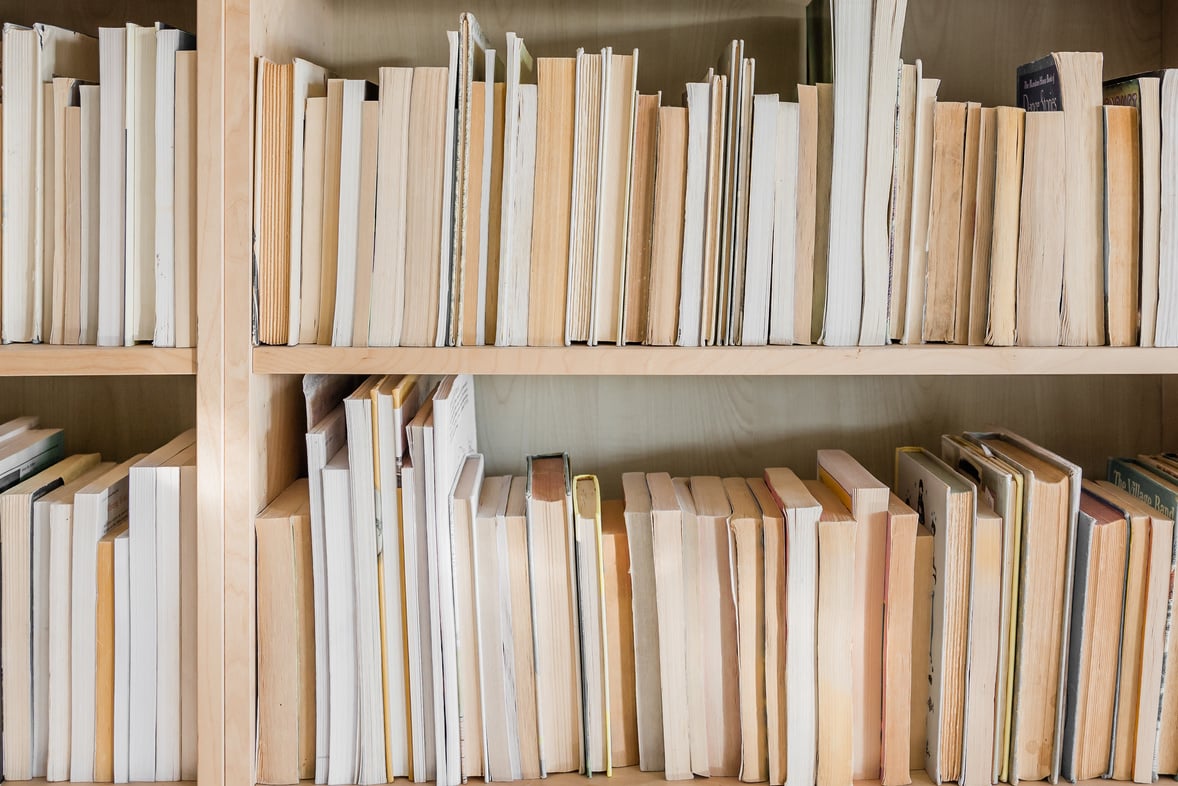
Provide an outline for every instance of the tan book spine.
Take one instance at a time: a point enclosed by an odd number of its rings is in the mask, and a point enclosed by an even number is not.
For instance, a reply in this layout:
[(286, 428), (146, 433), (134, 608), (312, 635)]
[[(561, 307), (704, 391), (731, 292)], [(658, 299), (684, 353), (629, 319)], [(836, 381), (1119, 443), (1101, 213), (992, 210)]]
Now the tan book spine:
[[(193, 50), (180, 50), (176, 55), (175, 194), (174, 208), (175, 212), (174, 242), (175, 252), (175, 343), (177, 347), (194, 347), (197, 333), (195, 300), (196, 294), (196, 181), (197, 144), (196, 123), (197, 119), (196, 94), (197, 52)], [(289, 311), (289, 290), (286, 297)], [(290, 325), (286, 330), (289, 338)]]
[(289, 516), (260, 518), (256, 523), (257, 540), (258, 706), (257, 778), (262, 784), (296, 784), (299, 779), (299, 742), (300, 738), (298, 704), (300, 685), (297, 666), (301, 641), (297, 621), (294, 537)]
[(881, 745), (881, 786), (904, 786), (910, 782), (913, 652), (913, 622), (916, 542), (918, 515), (892, 493), (889, 498), (885, 586), (883, 689), (883, 735)]
[(469, 147), (467, 162), (466, 208), (463, 223), (464, 239), (462, 244), (464, 250), (460, 261), (464, 268), (461, 275), (461, 288), (458, 335), (460, 346), (474, 346), (478, 344), (479, 325), (478, 320), (480, 245), (484, 206), (482, 199), (483, 192), (485, 149), (486, 94), (484, 82), (476, 82), (470, 92)]
[(1138, 309), (1140, 284), (1141, 176), (1138, 109), (1130, 106), (1105, 106), (1104, 111), (1104, 138), (1105, 232), (1104, 255), (1108, 342), (1112, 346), (1135, 346), (1138, 342)]
[(911, 709), (910, 770), (923, 770), (925, 762), (925, 751), (927, 743), (927, 724), (931, 645), (933, 575), (933, 559), (934, 543), (931, 531), (922, 525), (917, 530), (915, 541), (913, 579)]
[(853, 710), (852, 681), (848, 678), (852, 671), (852, 643), (853, 593), (846, 591), (855, 584), (855, 552), (856, 528), (854, 520), (838, 521), (822, 520), (818, 526), (819, 551), (818, 626), (817, 649), (818, 669), (818, 704), (821, 709), (818, 742), (817, 786), (849, 786), (852, 782), (852, 750)]
[(258, 175), (259, 200), (256, 229), (259, 313), (258, 318), (258, 341), (264, 344), (286, 344), (289, 330), (290, 220), (291, 159), (289, 153), (292, 137), (292, 95), (293, 64), (277, 64), (264, 59), (259, 62), (261, 90), (259, 116), (258, 160), (256, 164)]
[(322, 277), (322, 246), (324, 182), (324, 154), (327, 100), (326, 96), (308, 97), (305, 115), (302, 241), (302, 260), (300, 294), (300, 315), (299, 344), (317, 344), (320, 291)]
[(818, 90), (816, 86), (798, 85), (799, 119), (795, 251), (794, 343), (806, 345), (810, 343), (816, 266), (815, 254), (817, 209), (818, 147)]
[(966, 119), (961, 198), (961, 214), (957, 257), (956, 300), (954, 305), (953, 342), (960, 345), (969, 344), (969, 317), (977, 215), (978, 182), (981, 109), (979, 104), (971, 102), (966, 104)]
[(968, 345), (983, 345), (986, 339), (994, 216), (995, 174), (997, 147), (997, 109), (984, 107), (980, 112), (976, 204), (976, 217), (973, 241), (973, 258), (969, 294), (968, 319)]
[(378, 101), (370, 100), (362, 104), (361, 156), (358, 235), (353, 316), (352, 346), (368, 346), (375, 240), (378, 130), (380, 106)]
[(503, 161), (506, 102), (506, 84), (497, 81), (493, 89), (493, 121), (491, 155), (491, 176), (488, 211), (487, 264), (484, 327), (484, 344), (494, 345), (498, 321), (498, 308), (502, 205)]
[(641, 344), (646, 339), (650, 292), (651, 247), (653, 226), (655, 176), (659, 106), (662, 94), (638, 96), (630, 184), (630, 206), (626, 252), (626, 274), (624, 316), (624, 342)]
[(97, 582), (96, 629), (95, 728), (95, 758), (94, 777), (96, 782), (108, 782), (113, 780), (113, 754), (115, 643), (114, 617), (115, 613), (114, 568), (114, 542), (116, 537), (128, 529), (125, 523), (109, 532), (98, 541), (96, 570)]
[(574, 58), (537, 58), (537, 125), (534, 202), (529, 293), (528, 344), (532, 346), (560, 346), (565, 342), (565, 313), (568, 288), (573, 167), (576, 62)]
[(1062, 112), (1032, 112), (1026, 114), (1024, 168), (1019, 230), (1016, 296), (1016, 339), (1019, 346), (1058, 346), (1061, 338), (1060, 302), (1062, 298), (1066, 241), (1064, 192), (1065, 180), (1065, 121)]
[(64, 139), (63, 196), (64, 206), (62, 242), (64, 265), (54, 287), (55, 314), (54, 325), (59, 340), (53, 343), (77, 344), (81, 333), (82, 235), (82, 149), (81, 106), (69, 106), (64, 109)]
[(934, 126), (931, 201), (929, 228), (926, 298), (922, 331), (923, 342), (952, 342), (954, 338), (954, 315), (956, 300), (962, 200), (963, 167), (967, 109), (964, 103), (938, 102), (934, 110)]
[(330, 79), (328, 84), (325, 127), (321, 249), (321, 258), (317, 332), (316, 343), (323, 345), (331, 345), (335, 305), (335, 284), (337, 276), (339, 225), (340, 183), (344, 79)]
[(652, 226), (650, 284), (646, 343), (654, 345), (674, 345), (676, 336), (679, 295), (679, 277), (683, 238), (683, 224), (686, 178), (687, 110), (679, 107), (663, 107), (658, 110), (657, 160), (654, 192), (655, 200)]
[(998, 346), (1013, 346), (1016, 338), (1016, 274), (1019, 252), (1019, 232), (1025, 139), (1025, 112), (1022, 108), (999, 107), (997, 113), (994, 211), (990, 269), (989, 310), (987, 323), (986, 344)]

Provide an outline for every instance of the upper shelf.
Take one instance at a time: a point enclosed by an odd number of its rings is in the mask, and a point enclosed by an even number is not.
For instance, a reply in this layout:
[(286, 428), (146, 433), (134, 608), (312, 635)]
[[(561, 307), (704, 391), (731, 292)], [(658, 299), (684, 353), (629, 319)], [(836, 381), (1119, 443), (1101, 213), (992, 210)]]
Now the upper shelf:
[(149, 375), (192, 375), (196, 373), (196, 350), (189, 348), (158, 348), (145, 345), (128, 347), (69, 346), (40, 344), (11, 344), (0, 346), (0, 377), (31, 376), (126, 376)]
[(1178, 374), (1178, 348), (968, 347), (942, 345), (839, 348), (822, 346), (697, 348), (625, 346), (415, 348), (343, 348), (324, 346), (258, 347), (253, 350), (253, 371), (262, 374), (344, 373), (467, 373), (482, 375), (634, 375), (735, 376), (776, 375), (823, 376), (966, 375), (1057, 375)]

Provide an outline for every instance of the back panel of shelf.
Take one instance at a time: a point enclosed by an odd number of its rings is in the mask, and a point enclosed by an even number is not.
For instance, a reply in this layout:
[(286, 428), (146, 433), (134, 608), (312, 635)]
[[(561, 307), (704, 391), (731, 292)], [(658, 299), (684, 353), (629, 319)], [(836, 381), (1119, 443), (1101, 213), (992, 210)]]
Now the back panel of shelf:
[(57, 25), (95, 36), (99, 26), (120, 26), (128, 22), (149, 24), (159, 21), (192, 32), (196, 30), (196, 0), (105, 0), (101, 2), (88, 2), (84, 0), (18, 0), (5, 3), (0, 21), (28, 25), (39, 22)]

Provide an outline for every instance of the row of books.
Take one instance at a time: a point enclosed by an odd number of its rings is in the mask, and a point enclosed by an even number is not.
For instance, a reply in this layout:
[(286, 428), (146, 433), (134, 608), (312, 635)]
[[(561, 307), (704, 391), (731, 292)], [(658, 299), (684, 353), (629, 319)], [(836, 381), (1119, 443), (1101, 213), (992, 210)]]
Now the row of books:
[(195, 434), (189, 431), (156, 450), (119, 463), (103, 460), (99, 453), (65, 455), (62, 429), (39, 428), (37, 418), (25, 417), (0, 424), (0, 559), (4, 602), (0, 615), (4, 645), (0, 652), (3, 724), (3, 779), (104, 782), (191, 780), (196, 776), (196, 543)]
[(257, 520), (259, 689), (258, 781), (265, 783), (362, 783), (531, 779), (557, 772), (595, 773), (633, 764), (678, 779), (712, 775), (796, 786), (849, 786), (855, 779), (907, 785), (912, 768), (968, 786), (1025, 780), (1110, 778), (1147, 783), (1178, 768), (1178, 689), (1165, 679), (1164, 665), (1178, 644), (1170, 629), (1178, 455), (1110, 459), (1106, 481), (1083, 480), (1079, 466), (1009, 431), (944, 436), (938, 450), (899, 447), (889, 488), (843, 450), (818, 451), (816, 481), (776, 467), (755, 478), (690, 477), (634, 472), (621, 477), (622, 499), (602, 500), (597, 476), (573, 474), (567, 454), (529, 457), (524, 476), (493, 475), (479, 453), (472, 378), (391, 375), (363, 380), (307, 376), (308, 477), (289, 487)]
[(2, 109), (2, 301), (0, 305), (0, 336), (4, 343), (23, 342), (116, 346), (146, 343), (168, 347), (195, 346), (196, 198), (196, 66), (195, 37), (165, 25), (100, 28), (97, 38), (42, 23), (29, 28), (9, 23), (3, 26)]
[(575, 57), (531, 57), (521, 38), (508, 32), (503, 59), (468, 12), (450, 35), (449, 67), (380, 68), (379, 83), (334, 78), (308, 61), (258, 61), (255, 204), (256, 341), (371, 346), (623, 344), (698, 345), (946, 343), (1008, 345), (1178, 345), (1178, 287), (1171, 286), (1168, 218), (1176, 207), (1161, 184), (1177, 177), (1167, 166), (1162, 77), (1136, 77), (1103, 85), (1101, 53), (1057, 53), (1019, 70), (1018, 107), (983, 108), (977, 103), (936, 101), (940, 82), (898, 58), (906, 0), (889, 0), (880, 7), (835, 2), (835, 83), (797, 86), (797, 102), (755, 92), (755, 61), (736, 40), (701, 81), (686, 84), (681, 106), (670, 96), (637, 93), (638, 52), (578, 51)]

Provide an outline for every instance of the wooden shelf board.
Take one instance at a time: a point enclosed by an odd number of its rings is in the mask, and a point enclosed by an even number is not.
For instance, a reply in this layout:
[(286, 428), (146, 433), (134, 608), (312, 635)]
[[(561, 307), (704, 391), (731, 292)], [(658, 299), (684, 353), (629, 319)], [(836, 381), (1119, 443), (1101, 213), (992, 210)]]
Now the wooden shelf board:
[(41, 344), (11, 344), (0, 346), (0, 377), (29, 376), (125, 376), (148, 375), (193, 375), (196, 371), (196, 350), (189, 348), (158, 348), (146, 345), (126, 347), (69, 346)]
[(694, 348), (631, 346), (566, 347), (354, 348), (318, 346), (256, 347), (253, 352), (253, 372), (267, 374), (338, 373), (470, 373), (482, 375), (684, 375), (688, 376), (747, 375), (851, 376), (938, 375), (1041, 375), (1178, 374), (1178, 348), (1049, 347), (963, 347), (943, 345), (895, 346), (842, 348), (815, 346), (773, 347), (716, 347)]
[[(661, 771), (643, 772), (636, 766), (620, 768), (614, 767), (613, 777), (608, 779), (598, 773), (591, 781), (578, 773), (568, 773), (550, 774), (545, 780), (521, 780), (514, 783), (536, 786), (571, 786), (575, 784), (593, 784), (600, 776), (603, 784), (610, 786), (651, 786), (668, 783)], [(710, 777), (705, 782), (712, 786), (744, 786), (737, 777)], [(913, 770), (911, 774), (912, 786), (932, 786), (932, 781), (924, 770)], [(1078, 781), (1077, 786), (1105, 786), (1110, 782), (1100, 780)], [(879, 786), (880, 780), (856, 780), (854, 786)], [(314, 786), (313, 780), (302, 780), (300, 786)], [(470, 778), (471, 783), (483, 783), (481, 778)], [(669, 783), (680, 783), (685, 781), (672, 781)]]

